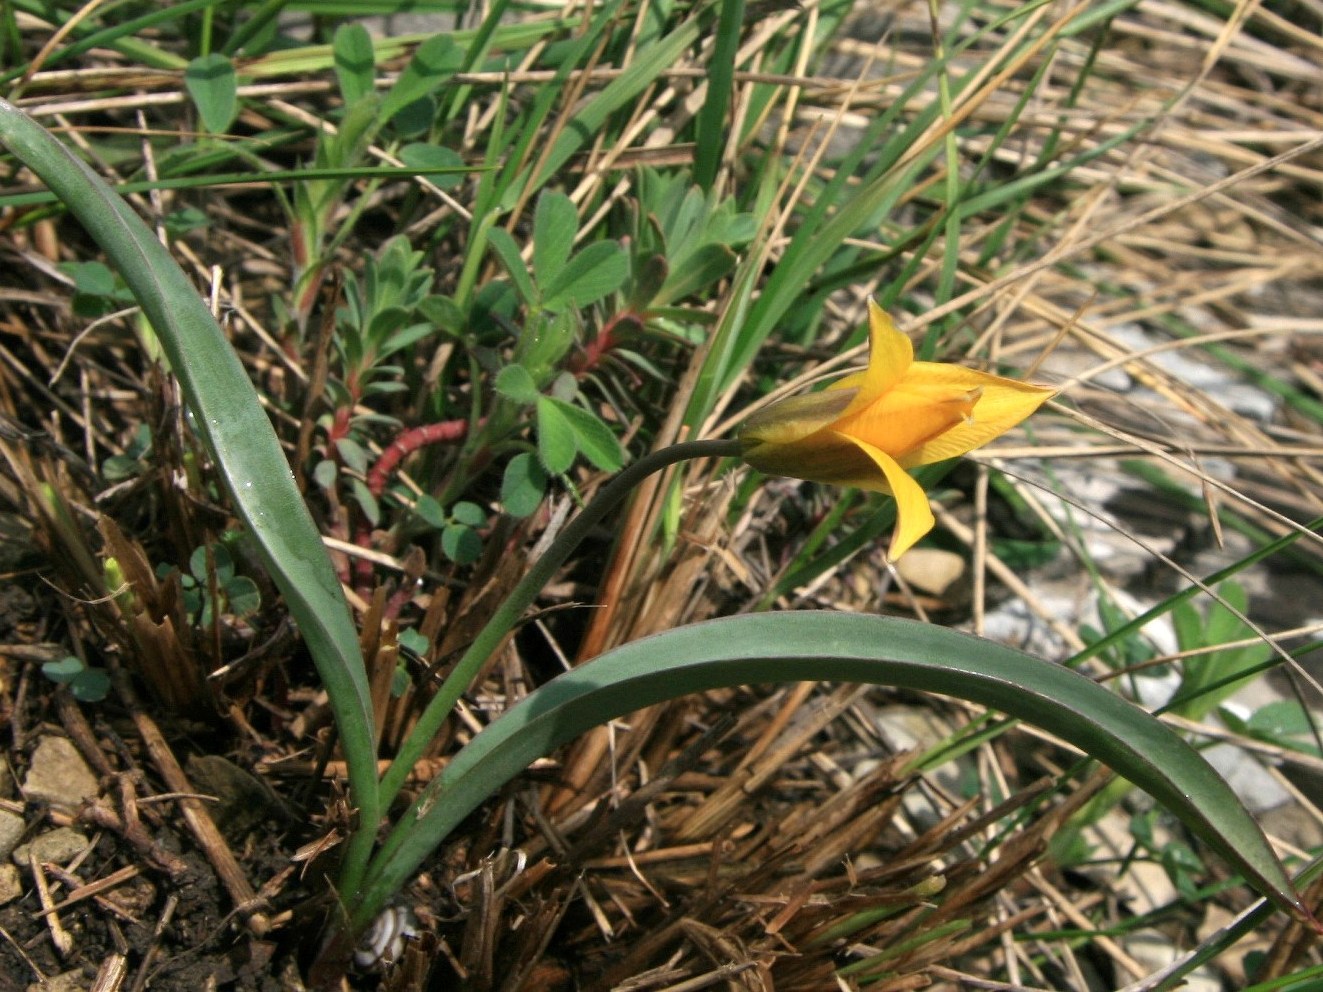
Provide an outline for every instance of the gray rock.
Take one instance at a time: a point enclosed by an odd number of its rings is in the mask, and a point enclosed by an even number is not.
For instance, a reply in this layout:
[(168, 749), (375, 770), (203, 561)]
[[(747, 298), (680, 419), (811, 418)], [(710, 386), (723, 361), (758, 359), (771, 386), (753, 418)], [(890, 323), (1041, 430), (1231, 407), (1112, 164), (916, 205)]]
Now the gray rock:
[(87, 837), (75, 829), (67, 827), (59, 827), (36, 836), (30, 843), (21, 846), (13, 851), (12, 857), (17, 864), (24, 867), (28, 866), (30, 859), (30, 853), (35, 852), (38, 861), (61, 864), (67, 863), (86, 849), (90, 845)]
[(1323, 829), (1315, 818), (1299, 804), (1292, 802), (1267, 811), (1259, 815), (1261, 825), (1267, 834), (1299, 849), (1306, 850), (1323, 844)]
[[(1120, 941), (1125, 950), (1152, 974), (1174, 963), (1180, 955), (1180, 951), (1173, 943), (1170, 937), (1155, 929), (1146, 929), (1126, 936)], [(1224, 987), (1212, 965), (1204, 965), (1183, 977), (1181, 987), (1188, 992), (1220, 992)]]
[(71, 742), (65, 738), (51, 735), (41, 739), (32, 757), (31, 765), (23, 785), (24, 794), (29, 799), (42, 800), (70, 812), (74, 812), (85, 798), (95, 798), (99, 791), (98, 780)]
[[(1270, 421), (1279, 405), (1277, 399), (1261, 388), (1241, 381), (1235, 373), (1222, 366), (1202, 361), (1192, 356), (1192, 350), (1174, 349), (1148, 354), (1144, 359), (1176, 379), (1215, 399), (1224, 406), (1245, 416), (1262, 421)], [(1108, 331), (1112, 337), (1135, 352), (1145, 351), (1163, 343), (1162, 339), (1152, 335), (1137, 325), (1121, 325)]]
[(22, 838), (26, 825), (23, 817), (7, 810), (0, 810), (0, 859), (7, 858)]
[(20, 898), (23, 894), (23, 887), (20, 872), (13, 864), (0, 864), (0, 906)]
[(1224, 778), (1251, 812), (1258, 814), (1292, 803), (1292, 796), (1286, 788), (1263, 769), (1260, 759), (1230, 744), (1217, 744), (1202, 751), (1203, 755)]
[[(875, 727), (894, 750), (922, 753), (949, 739), (954, 732), (953, 726), (931, 708), (902, 705), (880, 707), (875, 716)], [(939, 821), (945, 810), (936, 804), (925, 789), (905, 789), (902, 795), (902, 802), (907, 813), (918, 829), (925, 829)], [(973, 771), (972, 763), (965, 757), (942, 765), (931, 772), (930, 777), (940, 788), (958, 795), (962, 778)]]
[(1053, 350), (1040, 366), (1036, 381), (1055, 383), (1066, 383), (1078, 376), (1083, 376), (1096, 387), (1116, 393), (1126, 393), (1134, 387), (1134, 381), (1121, 365), (1115, 366), (1095, 375), (1090, 375), (1091, 371), (1105, 364), (1107, 360), (1086, 349), (1063, 341), (1063, 345)]

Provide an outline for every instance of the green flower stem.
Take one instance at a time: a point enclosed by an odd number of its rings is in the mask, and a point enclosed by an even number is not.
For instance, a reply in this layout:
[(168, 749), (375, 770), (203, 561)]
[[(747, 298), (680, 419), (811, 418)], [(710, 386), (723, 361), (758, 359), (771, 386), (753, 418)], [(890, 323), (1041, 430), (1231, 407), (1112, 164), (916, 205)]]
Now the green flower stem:
[(524, 615), (538, 595), (586, 536), (648, 476), (681, 461), (710, 457), (735, 457), (742, 451), (738, 440), (720, 439), (679, 443), (649, 454), (620, 472), (565, 528), (550, 547), (531, 567), (477, 636), (431, 700), (380, 783), (381, 808), (387, 808), (459, 699), (479, 670)]

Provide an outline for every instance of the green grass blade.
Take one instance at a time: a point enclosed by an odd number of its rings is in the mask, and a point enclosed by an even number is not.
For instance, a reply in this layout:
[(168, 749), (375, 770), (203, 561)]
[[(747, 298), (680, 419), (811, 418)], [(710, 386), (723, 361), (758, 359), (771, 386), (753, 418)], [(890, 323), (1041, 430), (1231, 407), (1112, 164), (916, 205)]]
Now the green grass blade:
[[(628, 68), (592, 98), (568, 123), (556, 140), (536, 175), (524, 192), (529, 195), (549, 182), (573, 155), (600, 133), (610, 116), (625, 106), (678, 60), (683, 53), (696, 41), (700, 33), (698, 20), (691, 18), (681, 24), (669, 35), (638, 55)], [(613, 5), (608, 4), (598, 16), (600, 21), (613, 11)]]
[[(149, 12), (139, 17), (98, 29), (89, 24), (81, 24), (72, 31), (77, 40), (50, 53), (43, 63), (45, 69), (59, 64), (96, 47), (118, 48), (146, 65), (169, 69), (184, 69), (188, 60), (141, 41), (139, 35), (216, 5), (217, 0), (179, 0), (181, 1)], [(12, 68), (0, 76), (0, 82), (9, 82), (22, 76), (29, 66), (25, 63)], [(35, 16), (44, 18), (50, 13), (42, 8), (50, 5), (23, 4), (37, 8), (30, 11)], [(58, 17), (62, 25), (67, 18)]]
[(278, 439), (239, 360), (198, 293), (152, 232), (106, 184), (45, 130), (8, 103), (0, 100), (0, 143), (36, 173), (70, 209), (121, 272), (161, 342), (217, 469), (303, 636), (329, 694), (349, 768), (351, 790), (364, 827), (351, 841), (346, 858), (345, 886), (351, 889), (371, 847), (379, 812), (371, 702), (355, 626), (319, 534), (299, 492)]
[[(330, 44), (311, 44), (293, 48), (275, 49), (244, 63), (243, 77), (248, 80), (258, 80), (284, 76), (297, 76), (326, 71), (334, 66), (334, 47)], [(494, 48), (517, 50), (533, 45), (574, 27), (579, 23), (576, 17), (541, 16), (527, 20), (498, 24), (488, 40)], [(381, 65), (391, 60), (408, 56), (413, 49), (435, 36), (435, 32), (392, 35), (372, 40), (376, 64)], [(451, 32), (449, 36), (458, 45), (466, 49), (479, 35), (474, 30), (464, 29)]]
[(709, 191), (716, 178), (727, 136), (727, 112), (734, 83), (735, 64), (744, 17), (744, 0), (722, 0), (714, 48), (708, 71), (706, 99), (696, 119), (696, 138), (694, 168), (694, 181), (705, 193)]
[[(341, 168), (308, 168), (193, 175), (127, 182), (115, 185), (113, 192), (124, 195), (157, 190), (204, 188), (261, 182), (302, 182), (323, 180), (388, 179), (409, 179), (419, 176), (435, 176), (467, 173), (477, 170), (470, 167), (439, 167), (433, 168), (357, 166)], [(0, 207), (31, 206), (54, 202), (59, 198), (48, 190), (0, 196)]]
[(221, 53), (232, 57), (242, 52), (249, 42), (260, 35), (272, 21), (279, 17), (287, 5), (287, 0), (262, 0), (259, 6), (250, 12), (248, 16), (227, 39)]
[[(489, 5), (482, 22), (465, 48), (465, 59), (458, 72), (467, 73), (475, 70), (489, 51), (498, 28), (506, 14), (509, 0), (496, 0)], [(456, 88), (450, 100), (448, 109), (445, 115), (445, 120), (453, 120), (468, 106), (472, 98), (473, 90), (471, 86), (463, 85)]]
[(1162, 601), (1118, 628), (1108, 633), (1067, 660), (1066, 665), (1076, 667), (1112, 648), (1121, 645), (1141, 632), (1145, 626), (1174, 609), (1177, 605), (1202, 594), (1204, 589), (1213, 587), (1255, 564), (1277, 553), (1288, 549), (1307, 532), (1316, 533), (1323, 527), (1323, 517), (1318, 517), (1302, 526), (1301, 530), (1292, 530), (1229, 565), (1206, 577), (1198, 585), (1192, 584)]
[(546, 684), (481, 732), (423, 792), (380, 851), (350, 912), (353, 926), (366, 925), (388, 896), (402, 886), (430, 852), (478, 805), (532, 762), (586, 730), (633, 711), (687, 693), (740, 684), (816, 680), (875, 683), (946, 694), (977, 702), (1043, 727), (1111, 767), (1158, 799), (1277, 905), (1305, 914), (1291, 883), (1257, 825), (1228, 786), (1196, 751), (1156, 718), (1072, 670), (960, 632), (899, 618), (809, 612), (747, 615), (683, 627), (625, 645)]

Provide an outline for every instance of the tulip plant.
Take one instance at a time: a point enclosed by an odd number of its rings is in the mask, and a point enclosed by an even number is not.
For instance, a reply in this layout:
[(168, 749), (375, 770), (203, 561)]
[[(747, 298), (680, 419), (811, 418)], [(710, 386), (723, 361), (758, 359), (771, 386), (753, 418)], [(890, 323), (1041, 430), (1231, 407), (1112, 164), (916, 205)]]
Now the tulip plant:
[(898, 511), (890, 556), (899, 557), (933, 526), (925, 495), (906, 470), (962, 454), (1012, 428), (1044, 403), (1052, 391), (951, 365), (914, 361), (910, 342), (875, 304), (870, 311), (872, 354), (867, 368), (818, 393), (786, 400), (750, 418), (737, 440), (698, 441), (663, 449), (632, 463), (562, 531), (457, 663), (382, 777), (378, 776), (371, 699), (353, 622), (327, 555), (249, 378), (205, 305), (156, 237), (90, 169), (21, 112), (0, 100), (0, 144), (40, 176), (96, 239), (126, 280), (159, 338), (220, 479), (309, 648), (331, 699), (359, 822), (344, 848), (337, 890), (341, 907), (322, 959), (323, 975), (335, 975), (361, 932), (466, 816), (539, 757), (594, 726), (662, 700), (721, 686), (805, 680), (869, 682), (946, 693), (989, 706), (1044, 727), (1147, 790), (1223, 856), (1263, 896), (1302, 919), (1313, 921), (1260, 829), (1222, 779), (1179, 735), (1139, 708), (1069, 668), (957, 632), (897, 618), (819, 613), (754, 614), (683, 627), (616, 648), (536, 689), (459, 750), (407, 810), (391, 812), (400, 788), (462, 694), (583, 537), (647, 475), (689, 457), (741, 459), (756, 469), (828, 483), (861, 486), (894, 494)]

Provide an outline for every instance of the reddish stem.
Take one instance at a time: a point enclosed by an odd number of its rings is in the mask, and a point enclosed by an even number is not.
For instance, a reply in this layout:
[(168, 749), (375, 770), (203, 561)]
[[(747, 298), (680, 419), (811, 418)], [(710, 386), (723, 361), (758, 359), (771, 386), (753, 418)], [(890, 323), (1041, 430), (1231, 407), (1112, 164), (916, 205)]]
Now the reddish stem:
[(349, 434), (350, 428), (352, 404), (346, 404), (336, 409), (332, 423), (329, 428), (327, 436), (328, 442), (328, 451), (333, 451), (335, 443)]
[[(380, 499), (402, 460), (424, 446), (441, 443), (453, 443), (466, 437), (469, 427), (468, 420), (452, 420), (416, 427), (403, 431), (380, 455), (367, 474), (367, 486), (374, 499)], [(354, 564), (356, 584), (361, 591), (370, 590), (373, 570), (371, 562), (364, 558), (356, 558)], [(371, 549), (371, 525), (361, 517), (354, 538), (355, 545), (365, 549)]]
[(468, 433), (469, 421), (457, 419), (412, 428), (401, 433), (380, 455), (367, 475), (367, 485), (374, 498), (379, 498), (403, 459), (424, 446), (441, 443), (451, 443), (464, 439)]
[(630, 310), (625, 310), (611, 317), (596, 336), (583, 347), (581, 351), (571, 357), (567, 364), (568, 370), (578, 377), (596, 368), (605, 354), (620, 343), (617, 339), (617, 331), (620, 325), (628, 323), (638, 328), (642, 327), (642, 317)]

